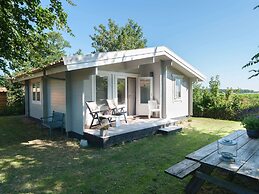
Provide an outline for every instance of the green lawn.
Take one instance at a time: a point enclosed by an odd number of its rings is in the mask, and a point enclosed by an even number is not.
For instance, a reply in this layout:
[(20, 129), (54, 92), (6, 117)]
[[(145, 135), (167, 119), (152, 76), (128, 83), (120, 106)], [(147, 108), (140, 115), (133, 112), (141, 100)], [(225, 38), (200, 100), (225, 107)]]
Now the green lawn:
[[(185, 155), (241, 127), (239, 122), (225, 121), (200, 118), (192, 118), (191, 122), (183, 122), (184, 129), (180, 134), (165, 136), (157, 135), (122, 145), (106, 149), (98, 149), (94, 148), (80, 149), (78, 145), (78, 141), (64, 138), (57, 138), (49, 139), (46, 130), (42, 130), (35, 122), (28, 120), (21, 116), (13, 117), (0, 117), (0, 193), (113, 193), (127, 193), (131, 194), (144, 193), (182, 193), (186, 184), (191, 177), (188, 177), (182, 181), (165, 174), (163, 171), (173, 164), (184, 159)], [(212, 193), (219, 192), (218, 188), (206, 185), (202, 188), (201, 193)], [(223, 194), (228, 192), (221, 191)]]

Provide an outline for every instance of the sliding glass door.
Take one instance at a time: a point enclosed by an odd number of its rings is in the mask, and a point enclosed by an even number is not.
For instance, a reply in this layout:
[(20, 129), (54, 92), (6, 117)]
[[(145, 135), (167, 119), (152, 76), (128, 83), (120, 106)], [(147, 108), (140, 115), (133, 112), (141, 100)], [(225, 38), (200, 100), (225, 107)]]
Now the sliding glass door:
[(126, 102), (126, 78), (117, 78), (117, 94), (118, 104), (125, 104)]
[(108, 76), (96, 76), (96, 103), (99, 105), (105, 104), (106, 103), (106, 99), (108, 99)]

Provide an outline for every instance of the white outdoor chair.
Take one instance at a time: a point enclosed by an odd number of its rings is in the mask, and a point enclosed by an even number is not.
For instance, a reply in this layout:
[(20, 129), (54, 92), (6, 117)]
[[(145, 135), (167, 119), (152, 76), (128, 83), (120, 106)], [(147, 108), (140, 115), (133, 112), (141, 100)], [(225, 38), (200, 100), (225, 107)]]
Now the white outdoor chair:
[(161, 113), (159, 105), (158, 105), (156, 100), (149, 100), (148, 103), (148, 110), (149, 108), (148, 112), (148, 116), (149, 120), (150, 118), (154, 112), (158, 112), (159, 113), (159, 117), (161, 117)]
[[(111, 122), (112, 116), (110, 115), (104, 115), (102, 111), (101, 111), (99, 106), (95, 103), (97, 102), (91, 101), (87, 101), (89, 102), (85, 102), (90, 114), (92, 117), (92, 121), (90, 126), (90, 130), (93, 126), (101, 125), (101, 121), (104, 119), (107, 119), (111, 127)], [(94, 125), (94, 120), (97, 120), (98, 122), (98, 123)]]
[(124, 109), (126, 107), (122, 106), (116, 105), (115, 101), (112, 99), (108, 99), (106, 100), (108, 105), (108, 106), (111, 111), (112, 115), (118, 115), (116, 116), (123, 115), (124, 117), (125, 123), (127, 123), (126, 112)]

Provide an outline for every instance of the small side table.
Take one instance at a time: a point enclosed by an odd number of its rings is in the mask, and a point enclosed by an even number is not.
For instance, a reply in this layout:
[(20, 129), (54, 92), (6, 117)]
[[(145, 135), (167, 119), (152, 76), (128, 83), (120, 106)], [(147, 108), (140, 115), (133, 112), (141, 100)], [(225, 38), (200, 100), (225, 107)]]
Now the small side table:
[(117, 113), (113, 115), (115, 118), (115, 127), (119, 127), (121, 124), (120, 117), (123, 115), (121, 113)]

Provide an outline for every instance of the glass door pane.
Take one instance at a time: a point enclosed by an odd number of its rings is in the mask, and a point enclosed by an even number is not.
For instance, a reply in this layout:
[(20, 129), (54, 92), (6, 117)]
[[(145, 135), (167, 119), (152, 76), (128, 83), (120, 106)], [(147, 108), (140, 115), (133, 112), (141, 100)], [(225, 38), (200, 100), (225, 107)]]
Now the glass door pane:
[(148, 102), (150, 99), (150, 93), (151, 81), (148, 79), (140, 79), (140, 103), (144, 103), (144, 104), (148, 103)]
[(125, 100), (126, 88), (126, 79), (124, 78), (117, 78), (117, 92), (118, 104), (125, 104)]
[(104, 104), (106, 103), (106, 99), (108, 99), (108, 77), (106, 76), (96, 76), (96, 103), (99, 105)]

